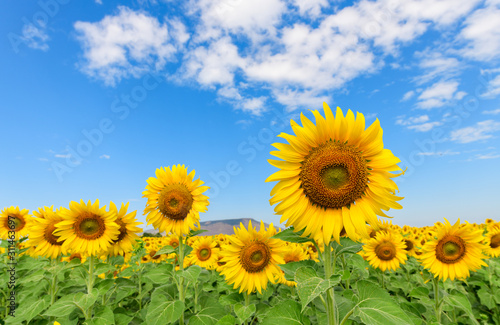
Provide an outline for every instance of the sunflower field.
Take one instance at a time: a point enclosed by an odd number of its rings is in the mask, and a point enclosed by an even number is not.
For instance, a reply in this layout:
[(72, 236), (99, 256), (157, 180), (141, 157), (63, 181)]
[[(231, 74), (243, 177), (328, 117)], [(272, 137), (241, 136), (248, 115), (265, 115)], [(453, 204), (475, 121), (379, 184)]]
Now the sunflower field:
[(270, 203), (287, 228), (282, 230), (273, 226), (242, 224), (230, 235), (203, 236), (199, 213), (207, 211), (210, 199), (203, 193), (209, 188), (182, 164), (160, 168), (149, 178), (143, 196), (148, 199), (144, 212), (147, 222), (168, 235), (164, 237), (142, 237), (135, 211), (128, 212), (128, 204), (101, 206), (99, 201), (71, 201), (68, 207), (44, 207), (32, 212), (11, 205), (0, 212), (0, 316), (0, 324), (187, 324), (191, 325), (278, 324), (384, 324), (500, 324), (500, 222), (487, 218), (483, 224), (439, 222), (427, 227), (399, 226), (381, 219), (390, 208), (401, 209), (394, 179), (404, 173), (397, 164), (401, 161), (389, 150), (383, 148), (382, 133), (378, 120), (365, 129), (364, 114), (348, 111), (345, 116), (339, 107), (335, 114), (324, 103), (324, 115), (314, 110), (315, 124), (301, 114), (301, 125), (292, 120), (291, 125), (295, 135), (279, 134), (289, 143), (274, 143), (271, 154), (281, 160), (268, 160), (278, 170), (265, 181), (277, 182), (271, 193)]

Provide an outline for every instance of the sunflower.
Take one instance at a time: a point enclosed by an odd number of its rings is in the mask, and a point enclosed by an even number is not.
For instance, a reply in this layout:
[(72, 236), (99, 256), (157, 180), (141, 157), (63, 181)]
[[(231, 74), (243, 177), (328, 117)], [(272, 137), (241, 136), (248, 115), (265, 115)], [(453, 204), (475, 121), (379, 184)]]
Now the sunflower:
[(119, 226), (119, 234), (117, 239), (113, 240), (113, 244), (109, 249), (109, 254), (113, 256), (122, 255), (133, 250), (133, 246), (134, 246), (139, 237), (136, 233), (142, 232), (142, 229), (135, 226), (142, 224), (141, 222), (137, 222), (135, 217), (137, 211), (134, 211), (128, 214), (127, 213), (129, 202), (125, 205), (122, 203), (120, 210), (118, 212), (116, 205), (112, 202), (110, 202), (110, 209), (113, 213), (117, 215), (117, 219), (115, 221)]
[[(289, 243), (285, 252), (283, 255), (283, 258), (286, 264), (293, 262), (296, 262), (309, 259), (309, 255), (300, 244)], [(291, 287), (295, 287), (297, 282), (293, 281), (288, 281), (285, 277), (283, 270), (280, 275), (277, 279), (278, 283), (281, 283)]]
[(248, 231), (241, 222), (240, 229), (234, 229), (236, 235), (228, 237), (231, 244), (224, 246), (220, 253), (223, 257), (221, 261), (226, 263), (222, 269), (220, 274), (225, 276), (226, 282), (240, 288), (239, 292), (246, 291), (249, 295), (256, 289), (260, 294), (262, 289), (266, 290), (268, 281), (275, 283), (275, 278), (281, 275), (281, 270), (277, 264), (285, 264), (282, 255), (286, 251), (286, 247), (281, 240), (270, 238), (277, 232), (271, 223), (267, 231), (262, 221), (258, 233), (249, 220)]
[(217, 242), (211, 237), (207, 236), (199, 239), (193, 243), (193, 250), (187, 258), (191, 264), (197, 265), (206, 269), (209, 270), (215, 269), (218, 259), (219, 250), (220, 249), (216, 248)]
[(30, 236), (28, 244), (35, 248), (35, 254), (54, 259), (61, 255), (61, 247), (63, 242), (59, 240), (59, 237), (53, 234), (54, 230), (56, 229), (55, 225), (64, 219), (58, 215), (58, 211), (54, 211), (53, 206), (49, 207), (39, 208), (39, 212), (33, 210), (33, 214), (37, 217), (32, 219), (32, 223), (30, 229)]
[(170, 167), (164, 167), (156, 170), (156, 174), (157, 178), (151, 177), (147, 180), (146, 192), (145, 190), (142, 195), (148, 199), (144, 212), (147, 216), (148, 225), (151, 224), (161, 232), (172, 233), (178, 236), (187, 234), (192, 230), (199, 229), (199, 212), (206, 212), (208, 204), (208, 197), (202, 194), (210, 187), (204, 186), (200, 186), (205, 183), (199, 179), (193, 181), (195, 172), (194, 170), (187, 174), (187, 168), (183, 165), (174, 165), (170, 171)]
[(406, 244), (401, 235), (397, 233), (389, 231), (382, 231), (377, 233), (374, 238), (370, 238), (364, 246), (363, 244), (363, 255), (372, 267), (377, 268), (383, 271), (387, 270), (397, 270), (400, 266), (400, 264), (404, 264), (407, 259), (406, 250), (405, 251)]
[(27, 235), (31, 221), (31, 215), (29, 215), (29, 210), (27, 209), (20, 210), (18, 206), (11, 206), (11, 207), (3, 209), (0, 214), (0, 239), (9, 239), (13, 232), (16, 240)]
[(417, 239), (413, 236), (409, 235), (405, 237), (403, 237), (403, 241), (405, 242), (405, 248), (404, 248), (407, 255), (410, 256), (416, 257), (417, 256), (416, 251), (417, 253)]
[(337, 107), (336, 118), (326, 103), (324, 103), (325, 119), (317, 110), (313, 111), (316, 121), (316, 125), (301, 114), (302, 127), (292, 120), (291, 125), (296, 136), (283, 133), (278, 135), (289, 142), (272, 144), (278, 150), (270, 153), (283, 160), (268, 160), (270, 164), (281, 169), (266, 179), (266, 182), (278, 181), (271, 193), (270, 205), (278, 204), (274, 209), (276, 213), (282, 215), (281, 222), (286, 221), (286, 226), (293, 225), (296, 231), (305, 230), (303, 235), (315, 237), (322, 228), (325, 244), (330, 243), (332, 235), (338, 243), (343, 226), (349, 238), (356, 240), (360, 237), (368, 238), (366, 223), (378, 230), (378, 220), (377, 215), (387, 217), (383, 211), (391, 208), (402, 209), (401, 205), (395, 201), (403, 199), (394, 194), (398, 188), (392, 179), (402, 174), (394, 174), (389, 171), (402, 171), (397, 164), (401, 161), (394, 156), (390, 150), (383, 148), (382, 131), (378, 118), (366, 131), (364, 115), (358, 112), (356, 120), (350, 109), (344, 118), (342, 111)]
[(59, 214), (64, 220), (55, 225), (56, 229), (53, 234), (60, 237), (59, 240), (63, 241), (62, 250), (64, 254), (71, 248), (72, 253), (82, 253), (89, 256), (97, 256), (107, 251), (114, 241), (118, 239), (120, 226), (115, 222), (117, 217), (116, 212), (112, 210), (108, 212), (105, 210), (106, 206), (99, 208), (99, 199), (93, 205), (90, 200), (86, 205), (82, 199), (79, 203), (71, 201), (69, 205), (70, 209), (62, 208)]
[(430, 270), (430, 272), (444, 281), (449, 278), (453, 280), (456, 278), (465, 278), (469, 276), (471, 270), (474, 271), (487, 264), (482, 259), (488, 258), (481, 251), (486, 247), (481, 242), (483, 238), (482, 234), (483, 230), (474, 230), (470, 224), (466, 224), (461, 227), (459, 219), (453, 226), (445, 219), (446, 223), (436, 227), (436, 231), (433, 232), (433, 238), (426, 242), (421, 249), (422, 254), (418, 256), (421, 261), (422, 266)]
[(486, 246), (484, 250), (484, 254), (485, 253), (491, 257), (496, 257), (500, 256), (500, 227), (491, 227), (486, 235), (486, 243), (485, 241)]

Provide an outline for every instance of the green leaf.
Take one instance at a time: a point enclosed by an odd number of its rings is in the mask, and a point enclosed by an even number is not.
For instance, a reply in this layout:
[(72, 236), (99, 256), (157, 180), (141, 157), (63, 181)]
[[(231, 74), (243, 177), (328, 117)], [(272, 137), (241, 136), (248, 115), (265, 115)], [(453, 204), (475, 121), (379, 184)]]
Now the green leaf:
[(94, 273), (98, 275), (104, 273), (105, 273), (116, 270), (114, 269), (116, 268), (112, 265), (105, 263), (99, 263), (95, 266)]
[(125, 309), (121, 307), (118, 307), (113, 311), (115, 324), (118, 325), (129, 325), (131, 321), (133, 318), (133, 316), (128, 316)]
[(53, 304), (49, 309), (45, 311), (44, 315), (49, 316), (63, 317), (67, 316), (73, 311), (77, 308), (73, 301), (77, 294), (75, 293), (76, 294), (72, 294), (64, 296)]
[(294, 281), (295, 275), (295, 273), (300, 267), (307, 266), (314, 268), (317, 267), (317, 263), (312, 260), (304, 260), (302, 261), (294, 262), (290, 262), (286, 264), (282, 264), (278, 265), (284, 272), (285, 274), (285, 278), (289, 281)]
[(494, 309), (494, 308), (497, 304), (495, 300), (495, 297), (492, 292), (491, 289), (484, 287), (486, 288), (482, 288), (477, 291), (477, 294), (482, 304), (489, 308), (490, 309)]
[(230, 315), (227, 315), (223, 317), (214, 325), (235, 325), (236, 323), (236, 318), (234, 316)]
[(99, 291), (99, 293), (102, 295), (108, 293), (109, 290), (114, 286), (115, 282), (115, 280), (113, 279), (105, 279), (101, 281), (94, 287)]
[(148, 270), (144, 272), (143, 276), (151, 281), (156, 284), (164, 284), (168, 278), (172, 277), (173, 276), (173, 272), (174, 266), (171, 264), (161, 264), (156, 267)]
[(291, 227), (289, 228), (284, 230), (278, 233), (271, 237), (272, 238), (276, 239), (280, 239), (284, 241), (293, 242), (291, 243), (296, 243), (315, 242), (310, 238), (300, 236), (303, 234), (303, 230), (294, 233), (294, 229), (295, 228)]
[(219, 300), (220, 304), (225, 305), (234, 305), (244, 300), (243, 295), (239, 293), (235, 292), (228, 295), (220, 295)]
[(414, 324), (410, 317), (395, 303), (391, 300), (373, 299), (370, 298), (359, 303), (355, 310), (354, 315), (360, 317), (364, 324), (377, 325), (410, 325)]
[(161, 255), (164, 254), (170, 254), (175, 252), (175, 248), (169, 245), (167, 245), (163, 247), (158, 251), (157, 251), (155, 256)]
[(344, 254), (355, 254), (359, 252), (362, 248), (363, 245), (355, 242), (353, 241), (349, 238), (341, 237), (340, 240), (340, 244), (336, 243), (338, 242), (333, 242), (332, 246), (337, 256)]
[(189, 234), (188, 233), (188, 237), (196, 236), (200, 234), (209, 231), (204, 229), (203, 229), (200, 229), (196, 230), (191, 230)]
[(74, 298), (73, 297), (73, 301), (75, 305), (83, 310), (86, 310), (93, 306), (98, 297), (98, 291), (94, 290), (91, 294), (86, 294), (81, 292), (76, 294)]
[(295, 276), (295, 280), (297, 283), (297, 288), (298, 294), (302, 304), (302, 308), (301, 312), (303, 312), (306, 307), (310, 302), (323, 293), (340, 282), (340, 275), (334, 275), (328, 280), (317, 277), (316, 271), (310, 267), (300, 267), (296, 272)]
[(255, 303), (247, 306), (245, 306), (239, 303), (234, 306), (234, 311), (236, 314), (238, 318), (242, 324), (244, 322), (255, 313), (256, 309)]
[[(221, 306), (215, 303), (208, 303), (197, 313), (193, 315), (189, 318), (189, 325), (212, 325), (216, 324), (219, 320), (227, 314), (226, 310)], [(212, 301), (216, 303), (216, 300)]]
[(178, 300), (174, 301), (169, 301), (165, 295), (159, 294), (152, 298), (152, 300), (148, 308), (147, 313), (146, 320), (147, 324), (159, 325), (162, 324), (169, 324), (174, 322), (178, 320), (183, 312), (185, 307), (184, 303)]
[(201, 267), (200, 267), (197, 265), (192, 265), (181, 273), (180, 276), (193, 283), (197, 283), (196, 282), (201, 272)]
[(115, 321), (113, 312), (109, 307), (105, 306), (101, 306), (99, 309), (98, 308), (92, 318), (84, 323), (84, 324), (89, 325), (108, 325), (115, 324)]
[(287, 299), (270, 308), (261, 324), (268, 325), (309, 325), (310, 323), (309, 319), (301, 314), (300, 305), (296, 302), (292, 300)]
[(378, 298), (380, 299), (384, 299), (391, 300), (391, 298), (388, 292), (381, 288), (376, 284), (370, 281), (364, 280), (362, 280), (357, 282), (356, 286), (358, 291), (358, 295), (361, 302), (361, 300)]
[(50, 296), (45, 296), (42, 298), (38, 298), (32, 297), (24, 302), (24, 303), (19, 305), (18, 309), (16, 309), (15, 317), (10, 317), (6, 319), (6, 324), (10, 324), (21, 323), (25, 321), (29, 324), (31, 320), (37, 316), (41, 315), (42, 311), (48, 307), (50, 303)]
[(445, 296), (444, 301), (451, 305), (460, 309), (466, 312), (466, 313), (470, 319), (474, 324), (479, 324), (474, 315), (472, 312), (471, 304), (470, 303), (466, 296), (462, 293), (456, 290), (452, 290), (449, 295)]
[(396, 304), (387, 291), (383, 290), (377, 285), (369, 281), (361, 280), (356, 285), (358, 292), (359, 301), (354, 310), (354, 315), (360, 317), (364, 324), (381, 325), (388, 325), (392, 324), (397, 325), (401, 325), (414, 324), (410, 317)]

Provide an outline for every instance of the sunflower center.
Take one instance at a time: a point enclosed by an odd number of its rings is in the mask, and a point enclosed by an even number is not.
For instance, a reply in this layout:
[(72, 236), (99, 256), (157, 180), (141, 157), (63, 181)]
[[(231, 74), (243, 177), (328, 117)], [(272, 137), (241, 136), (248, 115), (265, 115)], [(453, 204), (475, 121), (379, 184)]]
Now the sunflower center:
[(119, 230), (120, 232), (117, 239), (112, 241), (114, 242), (112, 243), (117, 243), (121, 241), (126, 237), (128, 233), (127, 231), (126, 224), (120, 219), (118, 219), (114, 221), (120, 226)]
[(204, 248), (198, 251), (198, 259), (202, 261), (204, 261), (208, 260), (211, 256), (211, 250), (207, 248)]
[(494, 249), (500, 246), (500, 234), (495, 234), (497, 235), (492, 236), (490, 242), (490, 247)]
[(384, 242), (380, 244), (375, 248), (375, 253), (379, 259), (386, 261), (391, 260), (396, 257), (396, 248), (393, 243), (388, 242)]
[(270, 262), (271, 254), (269, 247), (263, 242), (255, 241), (246, 246), (242, 249), (240, 258), (243, 267), (247, 272), (252, 273), (263, 271)]
[(192, 207), (193, 201), (193, 196), (185, 185), (181, 184), (170, 184), (165, 187), (160, 193), (158, 200), (158, 207), (163, 216), (173, 220), (182, 220), (186, 218)]
[(157, 251), (155, 250), (151, 250), (149, 254), (151, 258), (151, 259), (155, 260), (160, 258), (162, 256), (160, 255), (156, 255)]
[(74, 253), (70, 255), (69, 260), (70, 261), (72, 261), (74, 259), (80, 259), (81, 261), (82, 257), (80, 253)]
[(413, 242), (409, 240), (405, 239), (404, 241), (406, 246), (405, 250), (407, 251), (411, 251), (414, 247)]
[(44, 235), (44, 239), (49, 243), (52, 245), (61, 246), (62, 244), (62, 242), (58, 242), (60, 236), (57, 236), (53, 234), (53, 231), (56, 229), (55, 224), (49, 224), (45, 230)]
[[(6, 228), (12, 231), (16, 231), (15, 232), (19, 231), (23, 229), (26, 223), (26, 222), (23, 217), (13, 216), (9, 215), (7, 219), (5, 219), (5, 224)], [(14, 222), (14, 228), (10, 228), (12, 227), (12, 222)]]
[(465, 241), (461, 238), (457, 236), (451, 235), (447, 235), (439, 241), (436, 247), (436, 258), (440, 261), (446, 264), (453, 264), (461, 260), (465, 256), (466, 252), (466, 248)]
[(173, 246), (171, 247), (175, 248), (179, 245), (178, 241), (173, 241), (170, 246)]
[(368, 184), (368, 169), (364, 158), (358, 148), (354, 146), (330, 140), (322, 145), (311, 150), (302, 163), (302, 169), (300, 173), (301, 184), (304, 192), (312, 204), (315, 204), (324, 208), (341, 208), (350, 204), (361, 198)]
[(284, 258), (285, 264), (287, 264), (291, 262), (297, 262), (301, 260), (297, 257), (299, 256), (293, 255), (285, 255)]
[(99, 238), (104, 234), (105, 230), (105, 225), (103, 219), (99, 216), (95, 214), (91, 213), (83, 212), (77, 219), (75, 226), (75, 232), (78, 237), (86, 239), (91, 240)]
[(343, 186), (349, 182), (349, 174), (347, 169), (341, 165), (336, 166), (331, 166), (324, 169), (320, 174), (322, 180), (326, 187), (330, 188), (335, 190)]

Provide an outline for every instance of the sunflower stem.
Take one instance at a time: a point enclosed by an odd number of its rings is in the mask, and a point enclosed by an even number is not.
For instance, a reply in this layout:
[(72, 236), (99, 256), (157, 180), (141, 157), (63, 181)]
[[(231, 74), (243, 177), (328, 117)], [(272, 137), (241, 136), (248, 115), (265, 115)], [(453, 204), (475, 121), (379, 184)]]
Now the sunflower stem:
[[(332, 253), (330, 247), (330, 245), (324, 244), (324, 249), (323, 256), (324, 260), (325, 278), (326, 280), (330, 279), (331, 275), (335, 272), (335, 256), (332, 264)], [(334, 288), (329, 288), (327, 291), (327, 302), (326, 306), (327, 312), (328, 325), (335, 325), (337, 324), (336, 320), (335, 309)]]
[[(50, 306), (52, 306), (55, 301), (57, 289), (57, 273), (55, 272), (53, 272), (52, 277), (52, 279), (50, 287), (50, 293), (51, 299)], [(51, 266), (52, 268), (55, 264), (55, 259), (51, 259)]]
[[(250, 305), (250, 294), (246, 293), (248, 294), (245, 294), (245, 305), (246, 307)], [(244, 324), (246, 325), (248, 324), (246, 320), (244, 320)]]
[(439, 289), (438, 287), (439, 281), (435, 276), (433, 279), (434, 292), (435, 306), (435, 308), (436, 318), (439, 324), (440, 322), (441, 324), (441, 305), (439, 299)]
[[(92, 255), (90, 256), (89, 267), (89, 276), (87, 289), (88, 295), (91, 295), (94, 283), (94, 255)], [(92, 315), (93, 304), (89, 308), (87, 313), (84, 312), (85, 318), (87, 320), (91, 319)]]
[[(180, 300), (183, 304), (185, 301), (184, 282), (183, 271), (184, 273), (184, 268), (183, 264), (184, 260), (184, 255), (183, 238), (181, 234), (179, 237), (179, 268), (182, 274), (179, 281), (179, 294)], [(180, 318), (179, 323), (180, 325), (184, 325), (184, 311), (183, 311)]]

